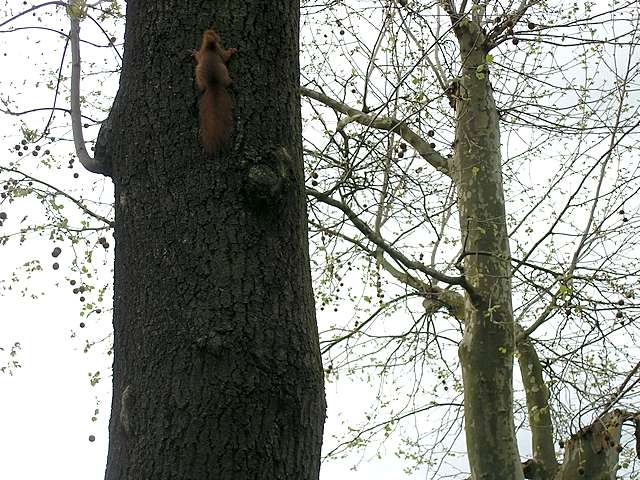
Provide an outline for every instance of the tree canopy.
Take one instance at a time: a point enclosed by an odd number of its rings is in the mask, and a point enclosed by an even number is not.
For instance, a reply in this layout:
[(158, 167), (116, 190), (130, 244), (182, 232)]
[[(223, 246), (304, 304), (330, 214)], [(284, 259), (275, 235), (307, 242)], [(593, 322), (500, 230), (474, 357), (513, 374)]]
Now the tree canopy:
[[(354, 382), (371, 385), (359, 411), (345, 419), (343, 429), (324, 440), (324, 461), (350, 461), (394, 454), (403, 459), (407, 474), (428, 478), (488, 478), (489, 472), (502, 478), (638, 478), (635, 438), (638, 413), (637, 291), (639, 178), (638, 143), (640, 9), (635, 1), (573, 3), (531, 0), (498, 2), (375, 0), (368, 1), (302, 2), (300, 15), (300, 94), (302, 99), (303, 147), (311, 263), (326, 384)], [(79, 187), (65, 172), (72, 135), (66, 102), (70, 72), (65, 25), (60, 34), (53, 25), (67, 13), (52, 2), (18, 11), (6, 9), (5, 62), (15, 62), (14, 38), (60, 38), (55, 51), (47, 52), (23, 88), (24, 71), (3, 79), (3, 112), (16, 123), (5, 141), (12, 151), (1, 163), (0, 242), (9, 245), (39, 234), (76, 253), (62, 268), (78, 295), (86, 296), (81, 313), (86, 316), (109, 310), (109, 280), (96, 265), (97, 251), (110, 249), (107, 233), (114, 225), (108, 182), (93, 176)], [(90, 37), (83, 21), (82, 110), (87, 141), (92, 145), (111, 105), (121, 61), (123, 12), (118, 2), (102, 2), (87, 11), (96, 26)], [(15, 275), (18, 280), (44, 267), (36, 256)], [(19, 89), (39, 91), (46, 85), (46, 95), (22, 98)], [(43, 207), (21, 223), (19, 209)], [(82, 180), (90, 176), (73, 167)], [(330, 415), (340, 408), (329, 403)]]

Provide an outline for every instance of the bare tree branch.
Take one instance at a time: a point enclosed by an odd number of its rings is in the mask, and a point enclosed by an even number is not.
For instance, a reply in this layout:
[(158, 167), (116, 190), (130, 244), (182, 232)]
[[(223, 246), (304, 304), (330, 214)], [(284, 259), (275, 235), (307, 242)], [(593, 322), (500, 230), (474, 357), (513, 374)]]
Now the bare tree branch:
[(301, 86), (301, 94), (318, 101), (335, 110), (348, 116), (348, 118), (341, 120), (340, 125), (343, 126), (350, 122), (356, 122), (365, 126), (396, 133), (415, 149), (419, 155), (440, 172), (449, 175), (449, 168), (447, 159), (430, 146), (429, 142), (427, 142), (414, 132), (402, 121), (394, 118), (370, 115), (339, 102), (323, 94)]
[(82, 201), (72, 196), (66, 192), (46, 182), (14, 168), (9, 168), (0, 166), (0, 171), (4, 171), (21, 175), (25, 178), (40, 184), (50, 189), (57, 195), (63, 196), (72, 202), (86, 214), (104, 223), (108, 226), (112, 228), (115, 224), (110, 220), (86, 207)]
[(378, 235), (364, 222), (345, 204), (334, 199), (323, 193), (313, 189), (307, 188), (305, 192), (326, 204), (339, 209), (346, 215), (355, 227), (371, 241), (396, 261), (402, 264), (409, 269), (417, 270), (439, 281), (452, 285), (456, 285), (460, 286), (466, 290), (474, 301), (478, 299), (477, 295), (464, 276), (455, 277), (444, 274), (421, 263), (409, 259), (388, 244)]
[(70, 20), (70, 39), (71, 43), (72, 59), (71, 92), (71, 115), (73, 136), (76, 153), (81, 164), (90, 172), (109, 176), (107, 167), (88, 154), (85, 144), (82, 128), (81, 118), (80, 91), (81, 60), (80, 55), (80, 21), (86, 14), (86, 2), (82, 0), (71, 0), (69, 4), (68, 12)]

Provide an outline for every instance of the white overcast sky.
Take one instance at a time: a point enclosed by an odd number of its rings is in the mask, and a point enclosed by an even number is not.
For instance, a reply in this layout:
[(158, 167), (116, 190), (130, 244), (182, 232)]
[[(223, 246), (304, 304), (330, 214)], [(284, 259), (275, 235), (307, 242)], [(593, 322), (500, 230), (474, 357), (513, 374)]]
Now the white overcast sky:
[[(80, 301), (72, 292), (67, 279), (74, 278), (67, 268), (73, 257), (73, 250), (67, 243), (35, 238), (21, 246), (14, 240), (0, 247), (0, 347), (7, 349), (16, 341), (22, 345), (17, 358), (23, 366), (11, 375), (0, 373), (0, 479), (23, 480), (43, 479), (94, 480), (103, 479), (107, 451), (111, 388), (110, 367), (112, 358), (108, 356), (110, 320), (108, 309), (86, 321), (86, 328), (80, 329)], [(15, 101), (14, 107), (24, 109), (51, 105), (51, 91), (42, 83), (54, 78), (63, 45), (61, 38), (50, 32), (24, 31), (0, 35), (0, 97)], [(381, 446), (379, 451), (370, 448), (364, 457), (355, 456), (323, 464), (321, 478), (347, 480), (403, 478), (412, 480), (425, 479), (425, 469), (406, 476), (403, 472), (404, 463), (395, 456), (393, 443)], [(325, 446), (335, 446), (334, 435), (344, 431), (341, 427), (341, 419), (361, 418), (375, 398), (375, 387), (349, 380), (327, 383), (328, 417), (325, 429)], [(71, 188), (97, 200), (112, 201), (111, 182), (83, 171), (78, 165), (69, 171), (64, 165), (60, 171), (39, 168), (31, 173), (61, 188)], [(15, 157), (13, 146), (20, 141), (19, 118), (0, 115), (0, 164), (5, 165)], [(0, 211), (6, 211), (10, 217), (3, 228), (19, 229), (22, 217), (27, 216), (26, 224), (32, 224), (41, 218), (42, 207), (36, 200), (10, 206), (0, 205)], [(94, 262), (100, 273), (100, 284), (110, 283), (112, 247), (108, 252), (97, 250)], [(113, 93), (117, 87), (117, 75), (113, 74), (105, 86), (96, 85), (94, 77), (83, 79), (83, 93), (92, 89)], [(33, 258), (40, 259), (44, 272), (35, 272), (29, 280), (19, 266)], [(109, 51), (92, 49), (84, 44), (83, 58), (102, 62), (102, 57), (114, 59)], [(102, 42), (99, 30), (89, 22), (82, 22), (83, 37)], [(43, 24), (68, 31), (67, 20), (58, 13), (55, 18), (45, 17)], [(69, 141), (50, 146), (59, 158), (66, 159), (72, 149)], [(51, 251), (56, 245), (61, 247), (60, 270), (53, 271)], [(14, 26), (38, 25), (36, 19), (28, 15)], [(521, 454), (527, 455), (528, 439), (523, 432), (520, 436)], [(21, 0), (8, 0), (8, 5), (18, 11), (24, 7)], [(18, 270), (24, 283), (11, 283), (11, 273)], [(91, 375), (99, 371), (102, 379), (93, 387), (90, 382)], [(29, 123), (44, 125), (45, 119), (29, 116)], [(59, 106), (67, 107), (66, 87), (59, 100)], [(96, 342), (107, 337), (85, 353), (85, 342)], [(39, 65), (46, 65), (51, 73), (41, 76)], [(0, 353), (0, 367), (7, 359), (6, 350)], [(69, 127), (54, 134), (69, 137)], [(24, 296), (21, 291), (27, 284), (31, 290)], [(322, 313), (321, 321), (326, 321), (331, 312)], [(32, 292), (45, 294), (35, 299), (30, 296)], [(531, 176), (549, 174), (541, 169)], [(71, 177), (74, 172), (81, 174), (77, 181)], [(349, 315), (347, 306), (339, 315)], [(89, 129), (89, 137), (97, 132)], [(65, 63), (70, 64), (70, 52)], [(351, 468), (359, 461), (358, 469)], [(5, 89), (13, 81), (13, 88)]]
[[(15, 240), (0, 248), (0, 345), (0, 367), (9, 359), (8, 350), (15, 341), (22, 345), (16, 358), (22, 365), (11, 374), (0, 372), (0, 479), (23, 480), (43, 479), (96, 480), (103, 478), (107, 452), (111, 388), (109, 338), (84, 353), (85, 342), (97, 342), (109, 334), (110, 320), (108, 311), (88, 321), (80, 317), (80, 303), (67, 281), (75, 276), (65, 269), (74, 255), (67, 243), (35, 238), (21, 245)], [(40, 61), (54, 72), (59, 62), (63, 44), (62, 38), (50, 32), (29, 31), (0, 35), (0, 44), (8, 54), (0, 57), (3, 85), (14, 82), (11, 91), (2, 92), (3, 97), (9, 94), (19, 110), (50, 105), (52, 91), (44, 87), (43, 80), (56, 78), (40, 76)], [(396, 458), (390, 443), (378, 451), (382, 459), (372, 458), (375, 451), (343, 461), (333, 461), (323, 465), (321, 478), (347, 480), (396, 478), (421, 479), (425, 474), (402, 475), (403, 463)], [(354, 415), (361, 416), (373, 394), (366, 385), (344, 380), (327, 384), (328, 418), (325, 428), (325, 439), (338, 433), (341, 419)], [(93, 194), (84, 190), (84, 196), (109, 202), (112, 198), (110, 182), (82, 170), (78, 164), (70, 171), (64, 167), (60, 172), (38, 167), (32, 174), (61, 188), (74, 188), (76, 192), (98, 185)], [(20, 142), (19, 119), (0, 114), (0, 148), (2, 165), (16, 158), (13, 146)], [(14, 206), (0, 206), (10, 216), (3, 228), (14, 231), (41, 218), (41, 205), (33, 200)], [(29, 279), (21, 272), (21, 283), (11, 283), (11, 272), (21, 270), (22, 263), (39, 258), (44, 271), (35, 273)], [(109, 282), (111, 254), (98, 250), (96, 254), (102, 282)], [(51, 147), (63, 160), (71, 149), (70, 142), (59, 142)], [(58, 23), (44, 16), (49, 25), (67, 32), (68, 26), (64, 16), (57, 14)], [(56, 260), (62, 265), (58, 271), (52, 270), (51, 250), (59, 245), (63, 252)], [(89, 34), (100, 35), (89, 22), (82, 22), (83, 39)], [(38, 25), (30, 15), (16, 22), (15, 26)], [(113, 81), (100, 89), (115, 92), (118, 78), (114, 76)], [(83, 60), (94, 59), (86, 44), (83, 48)], [(92, 387), (90, 378), (99, 371), (102, 380)], [(68, 107), (65, 90), (58, 101), (58, 106)], [(22, 1), (10, 0), (9, 5), (20, 12)], [(29, 115), (28, 122), (44, 126), (45, 116), (41, 115), (40, 124)], [(83, 91), (92, 86), (91, 79), (83, 78)], [(70, 128), (55, 134), (69, 136)], [(20, 292), (25, 285), (30, 289), (26, 296)], [(75, 182), (70, 175), (75, 172), (81, 175)], [(80, 321), (86, 321), (86, 328), (79, 328)], [(325, 444), (333, 446), (336, 442), (327, 440)], [(70, 51), (65, 62), (70, 66)], [(29, 217), (20, 225), (23, 216)]]

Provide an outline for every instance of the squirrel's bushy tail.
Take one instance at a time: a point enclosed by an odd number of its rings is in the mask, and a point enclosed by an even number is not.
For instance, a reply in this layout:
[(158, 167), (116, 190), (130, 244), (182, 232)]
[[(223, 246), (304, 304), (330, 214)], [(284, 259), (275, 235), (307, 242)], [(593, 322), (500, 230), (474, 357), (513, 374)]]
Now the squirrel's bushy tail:
[(227, 89), (220, 85), (216, 85), (205, 90), (199, 100), (199, 114), (200, 134), (201, 142), (206, 152), (211, 154), (217, 151), (226, 143), (230, 140), (233, 126), (233, 107), (231, 97)]

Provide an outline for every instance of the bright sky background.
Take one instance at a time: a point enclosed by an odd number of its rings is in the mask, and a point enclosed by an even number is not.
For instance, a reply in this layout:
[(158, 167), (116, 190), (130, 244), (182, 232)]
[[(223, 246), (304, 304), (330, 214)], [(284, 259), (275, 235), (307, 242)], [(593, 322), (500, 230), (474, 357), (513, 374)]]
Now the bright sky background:
[[(86, 342), (96, 342), (108, 336), (110, 327), (110, 311), (84, 320), (80, 315), (80, 303), (67, 280), (78, 277), (66, 269), (74, 254), (66, 242), (53, 242), (45, 238), (33, 238), (20, 247), (15, 240), (0, 248), (0, 284), (0, 349), (0, 367), (11, 360), (7, 353), (15, 341), (22, 345), (16, 358), (22, 366), (10, 373), (0, 373), (0, 479), (29, 480), (44, 478), (63, 478), (67, 480), (97, 480), (103, 478), (107, 452), (111, 389), (109, 338), (84, 352)], [(63, 47), (63, 39), (50, 32), (27, 31), (1, 36), (0, 41), (9, 46), (8, 55), (0, 58), (0, 66), (5, 82), (14, 81), (15, 90), (1, 94), (8, 95), (23, 109), (50, 105), (51, 91), (43, 86), (37, 61), (45, 54), (51, 61), (46, 64), (56, 69)], [(370, 458), (374, 451), (363, 457), (353, 457), (348, 461), (334, 461), (323, 465), (321, 477), (327, 479), (339, 478), (343, 480), (396, 478), (421, 479), (425, 475), (402, 476), (403, 463), (393, 455), (393, 444), (389, 443), (377, 451), (382, 459)], [(338, 433), (341, 420), (354, 415), (360, 416), (372, 394), (369, 385), (348, 380), (327, 384), (328, 415), (325, 431), (325, 439)], [(69, 188), (105, 202), (112, 202), (111, 183), (83, 170), (76, 162), (75, 168), (52, 171), (39, 167), (35, 175), (60, 188)], [(0, 149), (5, 167), (9, 160), (17, 159), (13, 146), (20, 142), (19, 119), (0, 114)], [(24, 225), (35, 223), (41, 216), (42, 205), (35, 201), (20, 202), (20, 209), (0, 206), (0, 211), (6, 210), (9, 216), (4, 228), (19, 229), (21, 216), (29, 216)], [(35, 258), (40, 260), (43, 271), (18, 284), (10, 284), (10, 274), (25, 262)], [(109, 282), (113, 247), (108, 252), (96, 251), (96, 261), (103, 283)], [(104, 88), (93, 83), (91, 78), (83, 78), (82, 92), (92, 88), (114, 91), (117, 87), (117, 75)], [(71, 145), (68, 141), (46, 146), (63, 158), (70, 152)], [(95, 51), (83, 45), (83, 60), (94, 60)], [(68, 108), (65, 85), (57, 106)], [(55, 245), (62, 247), (62, 254), (54, 260), (50, 254)], [(16, 26), (34, 25), (33, 19), (26, 15)], [(84, 39), (94, 27), (84, 21), (82, 34)], [(92, 387), (90, 379), (99, 371), (102, 380)], [(99, 185), (92, 196), (85, 190), (95, 182)], [(43, 126), (47, 120), (44, 114), (40, 122), (33, 122), (33, 115), (28, 122)], [(69, 24), (60, 22), (59, 29), (67, 33)], [(54, 134), (70, 137), (70, 128)], [(61, 267), (55, 272), (50, 266), (57, 260)], [(20, 11), (23, 3), (15, 1), (15, 12)], [(88, 138), (97, 133), (97, 129), (88, 129)], [(20, 292), (26, 285), (30, 291), (24, 296)], [(79, 173), (79, 180), (72, 180), (71, 173)], [(335, 441), (326, 441), (325, 445), (335, 446)], [(67, 52), (67, 69), (72, 60)], [(352, 469), (354, 463), (360, 463), (357, 470)], [(86, 328), (79, 328), (82, 321), (86, 322)], [(22, 162), (31, 161), (28, 154)], [(26, 48), (30, 56), (25, 62)]]
[[(17, 357), (22, 367), (13, 371), (13, 375), (0, 373), (0, 479), (25, 480), (45, 478), (77, 480), (103, 479), (106, 459), (111, 389), (109, 345), (110, 313), (106, 307), (101, 315), (84, 319), (80, 317), (80, 303), (67, 280), (78, 277), (67, 269), (75, 253), (67, 243), (35, 238), (21, 246), (14, 240), (0, 248), (0, 347), (0, 368), (8, 361), (7, 351), (15, 341), (22, 345)], [(48, 68), (56, 70), (64, 42), (52, 32), (30, 32), (0, 34), (0, 45), (6, 55), (0, 57), (0, 67), (3, 82), (13, 81), (15, 88), (7, 92), (0, 92), (2, 99), (8, 95), (23, 109), (50, 105), (51, 93), (42, 83), (56, 74), (41, 76), (37, 62), (46, 56)], [(403, 478), (413, 480), (424, 479), (424, 469), (410, 475), (403, 475), (404, 463), (394, 455), (395, 443), (389, 442), (376, 451), (370, 448), (364, 457), (353, 456), (343, 461), (333, 461), (323, 465), (321, 478), (346, 480)], [(375, 397), (375, 387), (343, 378), (337, 382), (327, 383), (328, 417), (325, 429), (325, 446), (335, 446), (334, 435), (345, 430), (340, 425), (343, 419), (360, 418)], [(70, 170), (64, 166), (61, 170), (38, 169), (35, 175), (61, 188), (85, 191), (85, 195), (107, 203), (112, 201), (111, 182), (84, 171), (77, 164)], [(18, 128), (20, 119), (0, 115), (0, 161), (3, 165), (16, 157), (13, 147), (22, 137)], [(4, 228), (19, 229), (22, 216), (28, 216), (25, 224), (37, 223), (43, 209), (37, 201), (20, 202), (20, 209), (0, 206), (0, 211), (6, 210), (10, 216)], [(43, 270), (22, 283), (10, 284), (10, 273), (32, 258), (40, 259)], [(100, 273), (100, 284), (110, 283), (112, 246), (109, 251), (96, 250), (94, 264)], [(117, 86), (117, 75), (113, 74), (106, 86), (96, 85), (94, 77), (83, 79), (83, 93), (97, 89), (112, 94)], [(103, 58), (113, 58), (111, 52), (83, 45), (83, 57), (100, 63)], [(50, 147), (59, 158), (66, 158), (71, 147), (70, 142), (61, 141)], [(83, 22), (83, 38), (100, 38), (100, 32), (88, 22)], [(55, 245), (62, 247), (59, 270), (53, 271), (51, 252)], [(519, 440), (522, 454), (526, 456), (529, 440), (522, 431)], [(69, 31), (62, 15), (56, 15), (57, 25), (64, 32)], [(327, 323), (333, 312), (319, 312), (320, 323)], [(57, 105), (67, 108), (66, 85)], [(27, 17), (15, 25), (34, 25), (33, 18)], [(90, 380), (99, 371), (101, 380), (92, 387)], [(10, 0), (8, 5), (23, 8), (21, 0)], [(54, 134), (69, 138), (70, 127)], [(546, 172), (532, 172), (532, 184)], [(84, 352), (86, 342), (97, 342), (106, 339)], [(340, 315), (349, 316), (349, 307), (341, 307)], [(97, 128), (89, 128), (88, 137), (96, 136)], [(24, 295), (19, 291), (27, 284), (31, 291)], [(29, 296), (32, 292), (45, 294), (34, 299)], [(71, 177), (74, 172), (80, 175), (77, 181)], [(86, 328), (79, 328), (80, 321), (86, 322)], [(33, 124), (44, 125), (45, 118)], [(351, 467), (360, 460), (357, 471)], [(92, 186), (96, 186), (92, 193), (87, 193)], [(65, 63), (70, 64), (70, 52)], [(88, 441), (92, 434), (96, 441)], [(380, 459), (372, 458), (378, 452)]]
[[(108, 376), (95, 386), (91, 387), (89, 374), (99, 370), (107, 376), (111, 358), (104, 353), (106, 346), (83, 354), (84, 336), (78, 326), (79, 320), (77, 298), (62, 288), (54, 288), (45, 279), (42, 288), (49, 290), (45, 296), (37, 300), (25, 299), (13, 293), (0, 295), (0, 309), (3, 318), (0, 322), (0, 344), (6, 346), (8, 342), (21, 341), (22, 347), (18, 358), (23, 366), (12, 375), (0, 374), (0, 478), (15, 480), (28, 480), (50, 478), (62, 478), (70, 480), (97, 480), (103, 478), (107, 449), (108, 422), (111, 390)], [(382, 460), (364, 457), (357, 471), (351, 470), (352, 462), (330, 462), (323, 465), (321, 479), (341, 478), (346, 480), (402, 478), (413, 479), (425, 478), (419, 474), (405, 476), (401, 474), (403, 465), (393, 454), (391, 447), (381, 449)], [(336, 433), (339, 422), (337, 407), (341, 409), (341, 415), (348, 417), (350, 412), (360, 413), (367, 387), (346, 381), (327, 384), (328, 418), (325, 430), (327, 436)], [(4, 265), (6, 247), (0, 250), (0, 262)], [(97, 407), (101, 410), (95, 422), (90, 421)], [(94, 443), (87, 440), (91, 434), (95, 436)], [(71, 339), (71, 331), (79, 335)]]

